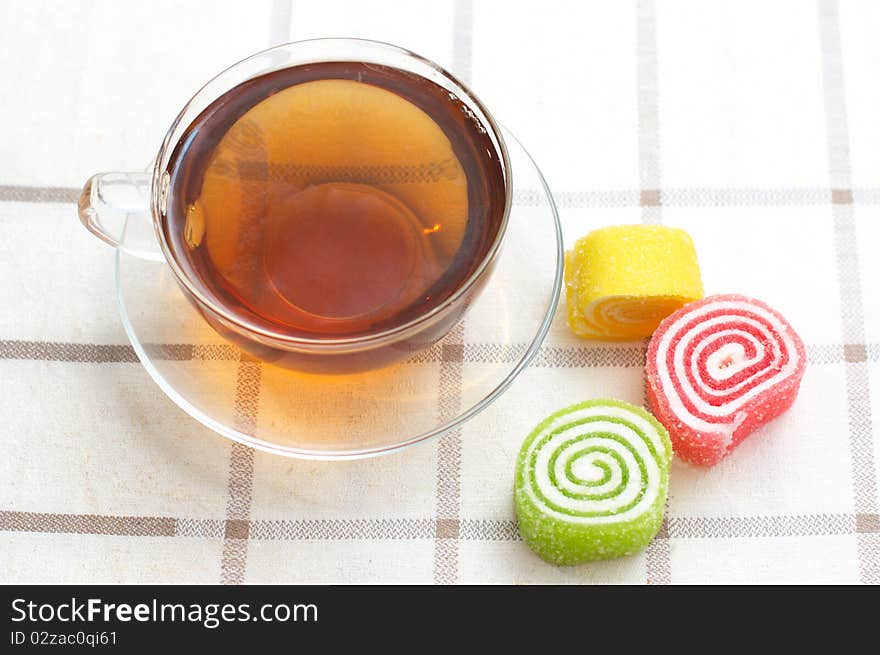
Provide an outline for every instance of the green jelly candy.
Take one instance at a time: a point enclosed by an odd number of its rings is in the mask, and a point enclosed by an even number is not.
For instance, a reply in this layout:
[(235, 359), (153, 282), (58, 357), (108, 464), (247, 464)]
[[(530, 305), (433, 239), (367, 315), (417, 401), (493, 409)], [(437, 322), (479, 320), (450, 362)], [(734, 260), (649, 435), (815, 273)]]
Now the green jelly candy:
[(520, 533), (532, 550), (547, 561), (561, 566), (629, 555), (645, 548), (661, 527), (667, 497), (669, 464), (672, 453), (671, 443), (666, 429), (645, 410), (621, 401), (601, 399), (573, 405), (555, 413), (539, 424), (523, 443), (516, 464), (514, 498)]

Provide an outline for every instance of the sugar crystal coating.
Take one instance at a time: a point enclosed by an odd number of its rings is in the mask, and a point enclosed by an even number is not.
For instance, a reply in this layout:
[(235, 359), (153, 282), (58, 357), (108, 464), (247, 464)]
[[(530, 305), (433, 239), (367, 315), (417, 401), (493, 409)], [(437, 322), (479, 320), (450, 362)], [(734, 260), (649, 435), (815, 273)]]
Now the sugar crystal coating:
[(646, 368), (649, 402), (654, 415), (668, 429), (676, 454), (681, 458), (695, 464), (709, 466), (717, 464), (757, 428), (788, 409), (796, 397), (806, 367), (806, 355), (801, 339), (787, 321), (775, 310), (760, 301), (740, 295), (715, 295), (687, 305), (664, 320), (654, 334), (648, 349)]
[(571, 250), (566, 253), (565, 273), (568, 321), (571, 331), (584, 338), (607, 340), (640, 338), (650, 336), (662, 319), (685, 304), (702, 297), (703, 289), (694, 245), (689, 235), (683, 230), (664, 226), (642, 225), (624, 225), (598, 229), (579, 239)]
[(668, 486), (668, 469), (672, 451), (667, 431), (644, 409), (619, 401), (599, 399), (574, 405), (554, 413), (537, 426), (524, 441), (517, 459), (514, 488), (515, 509), (520, 533), (531, 549), (543, 559), (556, 565), (569, 565), (632, 554), (646, 547), (659, 530), (663, 518)]

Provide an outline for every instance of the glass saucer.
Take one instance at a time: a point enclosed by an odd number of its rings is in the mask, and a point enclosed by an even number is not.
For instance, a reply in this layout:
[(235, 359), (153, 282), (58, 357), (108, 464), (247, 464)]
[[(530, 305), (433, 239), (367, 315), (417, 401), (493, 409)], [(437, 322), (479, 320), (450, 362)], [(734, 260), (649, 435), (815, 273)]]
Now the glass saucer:
[(563, 267), (563, 241), (557, 210), (547, 184), (530, 155), (509, 131), (503, 130), (513, 169), (513, 201), (507, 234), (490, 279), (461, 322), (442, 341), (399, 364), (379, 370), (350, 375), (323, 376), (296, 372), (256, 361), (220, 337), (187, 301), (166, 264), (140, 259), (116, 250), (116, 285), (121, 318), (135, 352), (155, 382), (183, 410), (216, 432), (251, 447), (286, 456), (316, 459), (350, 459), (382, 454), (443, 434), (479, 413), (501, 395), (535, 355), (549, 328), (561, 292)]

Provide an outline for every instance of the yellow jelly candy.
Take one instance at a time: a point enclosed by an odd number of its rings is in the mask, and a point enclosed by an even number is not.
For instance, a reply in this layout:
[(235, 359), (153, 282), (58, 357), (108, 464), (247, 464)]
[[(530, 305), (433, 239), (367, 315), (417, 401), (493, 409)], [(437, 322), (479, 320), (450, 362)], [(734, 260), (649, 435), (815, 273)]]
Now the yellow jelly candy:
[(650, 336), (664, 318), (685, 304), (700, 299), (704, 294), (694, 245), (689, 235), (681, 229), (649, 225), (625, 225), (598, 229), (579, 239), (565, 257), (565, 275), (569, 326), (576, 335), (586, 338), (609, 340), (633, 339)]

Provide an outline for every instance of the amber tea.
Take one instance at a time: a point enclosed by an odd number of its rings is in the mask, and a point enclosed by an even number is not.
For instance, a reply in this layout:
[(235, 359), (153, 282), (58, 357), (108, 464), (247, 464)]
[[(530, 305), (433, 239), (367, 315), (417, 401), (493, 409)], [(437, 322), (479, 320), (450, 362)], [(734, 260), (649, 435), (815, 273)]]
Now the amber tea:
[(372, 334), (406, 323), (440, 305), (466, 283), (488, 254), (503, 222), (507, 179), (490, 137), (461, 100), (432, 81), (394, 68), (355, 62), (308, 64), (269, 73), (240, 84), (209, 106), (186, 131), (170, 160), (169, 202), (163, 228), (175, 260), (201, 292), (247, 323), (295, 337), (336, 338)]

